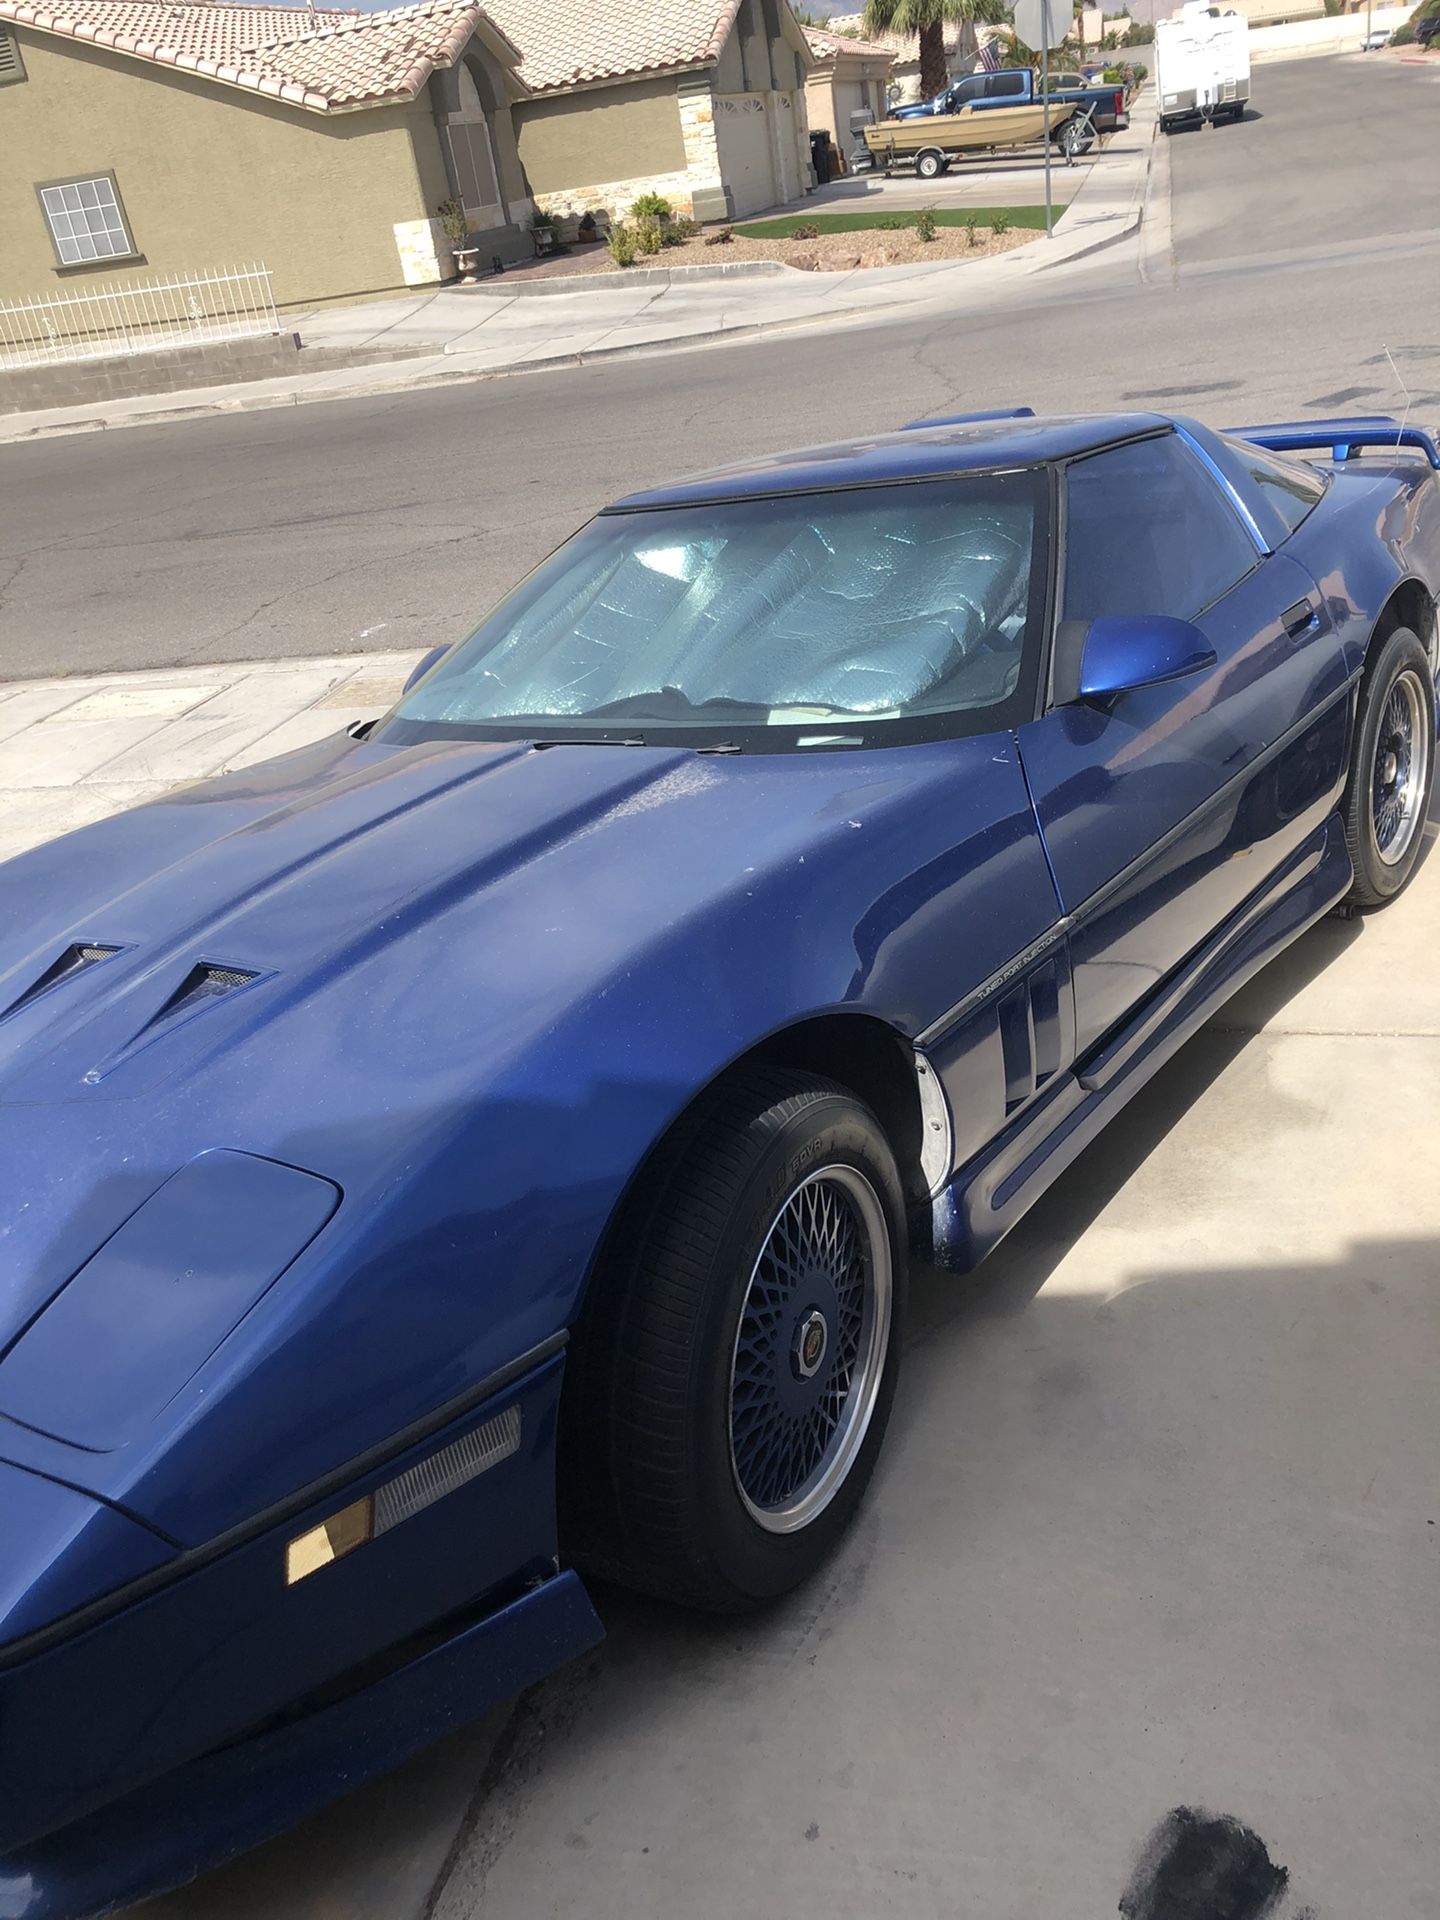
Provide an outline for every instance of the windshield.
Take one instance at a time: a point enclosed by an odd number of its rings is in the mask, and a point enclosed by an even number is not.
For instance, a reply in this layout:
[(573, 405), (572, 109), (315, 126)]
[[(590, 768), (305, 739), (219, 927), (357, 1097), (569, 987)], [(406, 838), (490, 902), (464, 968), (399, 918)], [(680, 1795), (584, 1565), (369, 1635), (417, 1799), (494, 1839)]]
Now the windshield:
[(402, 700), (372, 737), (394, 741), (448, 736), (701, 742), (702, 735), (753, 750), (856, 743), (885, 736), (926, 737), (1011, 725), (1032, 682), (1043, 597), (1044, 473), (1027, 471), (601, 516), (556, 553)]

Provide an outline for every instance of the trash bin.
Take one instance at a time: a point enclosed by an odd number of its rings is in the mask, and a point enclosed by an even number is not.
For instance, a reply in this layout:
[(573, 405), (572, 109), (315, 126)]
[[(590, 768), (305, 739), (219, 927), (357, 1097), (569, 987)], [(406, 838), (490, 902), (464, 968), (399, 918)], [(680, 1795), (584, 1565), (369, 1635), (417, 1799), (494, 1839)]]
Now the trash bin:
[(828, 130), (811, 131), (810, 137), (812, 164), (816, 177), (817, 184), (824, 185), (830, 182), (832, 175), (832, 150)]

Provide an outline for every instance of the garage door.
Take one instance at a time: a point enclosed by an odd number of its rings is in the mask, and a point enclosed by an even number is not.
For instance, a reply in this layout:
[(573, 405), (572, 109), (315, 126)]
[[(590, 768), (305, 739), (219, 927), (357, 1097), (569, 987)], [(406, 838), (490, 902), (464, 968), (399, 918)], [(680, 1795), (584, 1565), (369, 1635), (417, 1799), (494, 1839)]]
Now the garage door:
[(779, 198), (773, 167), (769, 118), (765, 98), (758, 94), (722, 94), (715, 98), (715, 126), (722, 181), (730, 189), (736, 218), (774, 206)]
[(852, 133), (852, 115), (861, 111), (868, 105), (865, 89), (861, 82), (835, 82), (834, 87), (835, 117), (837, 132), (841, 146), (848, 153), (854, 141)]

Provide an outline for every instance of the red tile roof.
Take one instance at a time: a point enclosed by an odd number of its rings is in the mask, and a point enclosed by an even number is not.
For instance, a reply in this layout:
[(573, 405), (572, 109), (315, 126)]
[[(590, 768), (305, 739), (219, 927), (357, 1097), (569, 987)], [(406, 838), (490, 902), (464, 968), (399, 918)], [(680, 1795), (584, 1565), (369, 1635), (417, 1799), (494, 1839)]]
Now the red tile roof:
[(817, 60), (828, 60), (842, 53), (850, 53), (873, 58), (895, 59), (894, 45), (882, 45), (854, 36), (836, 33), (806, 25), (803, 31)]
[(487, 0), (487, 12), (524, 52), (520, 75), (533, 94), (662, 72), (681, 71), (708, 65), (718, 61), (739, 9), (740, 0)]
[(50, 0), (0, 0), (0, 22), (8, 21), (206, 76), (321, 113), (413, 99), (436, 69), (452, 66), (488, 12), (467, 0), (422, 0), (417, 4), (371, 13), (297, 7), (231, 4), (229, 0)]

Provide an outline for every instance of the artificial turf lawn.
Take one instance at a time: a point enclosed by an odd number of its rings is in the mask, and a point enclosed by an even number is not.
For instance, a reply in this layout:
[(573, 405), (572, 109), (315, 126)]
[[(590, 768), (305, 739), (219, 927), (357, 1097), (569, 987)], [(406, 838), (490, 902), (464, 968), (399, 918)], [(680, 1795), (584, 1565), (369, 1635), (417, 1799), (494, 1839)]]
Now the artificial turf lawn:
[[(840, 233), (892, 228), (898, 220), (904, 227), (913, 227), (919, 208), (902, 212), (861, 212), (837, 214), (805, 213), (736, 225), (734, 230), (738, 236), (757, 239), (788, 238), (800, 227), (815, 227), (822, 233)], [(931, 209), (937, 226), (962, 227), (972, 215), (981, 229), (989, 228), (997, 212), (1006, 215), (1010, 228), (1045, 228), (1045, 211), (1043, 206), (973, 208), (951, 207)]]

